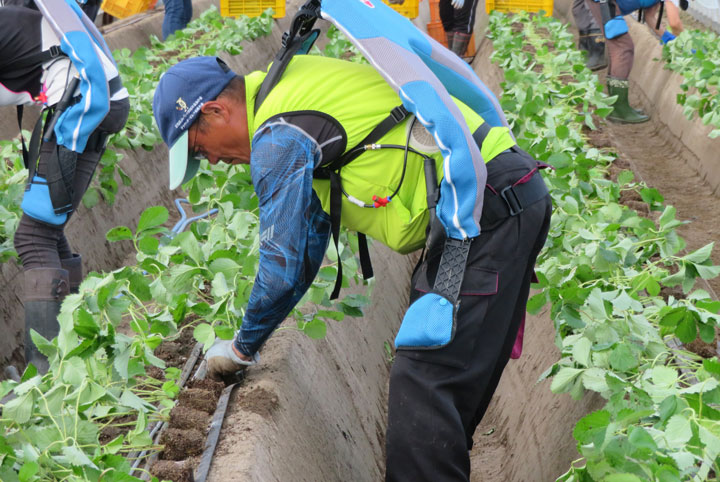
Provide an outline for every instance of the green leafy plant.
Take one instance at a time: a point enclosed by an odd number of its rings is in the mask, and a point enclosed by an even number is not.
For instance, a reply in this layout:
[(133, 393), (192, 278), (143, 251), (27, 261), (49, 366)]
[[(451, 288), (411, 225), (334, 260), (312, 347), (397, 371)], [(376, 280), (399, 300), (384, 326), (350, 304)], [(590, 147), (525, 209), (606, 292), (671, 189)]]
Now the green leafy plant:
[(665, 63), (664, 68), (683, 76), (684, 80), (680, 87), (682, 91), (677, 97), (677, 103), (683, 107), (683, 112), (688, 119), (698, 116), (704, 125), (711, 125), (714, 129), (709, 133), (709, 137), (714, 139), (720, 137), (720, 98), (718, 88), (720, 81), (720, 39), (714, 31), (685, 30), (677, 38), (663, 47), (662, 59)]
[(28, 171), (24, 167), (21, 156), (17, 155), (20, 150), (20, 141), (14, 141), (0, 141), (0, 264), (16, 256), (13, 246), (13, 237), (22, 213), (20, 207)]
[[(613, 155), (585, 145), (581, 127), (595, 128), (591, 113), (605, 115), (612, 100), (605, 97), (594, 75), (588, 72), (565, 26), (550, 18), (518, 14), (511, 17), (495, 14), (490, 17), (490, 35), (495, 50), (492, 59), (506, 71), (502, 101), (520, 146), (557, 168), (545, 176), (555, 207), (548, 241), (538, 261), (539, 292), (528, 301), (528, 311), (536, 312), (549, 301), (561, 358), (541, 378), (552, 377), (551, 391), (579, 398), (587, 391), (595, 391), (607, 400), (602, 410), (589, 414), (578, 422), (573, 433), (582, 457), (558, 480), (575, 481), (704, 480), (711, 471), (717, 473), (720, 444), (717, 406), (720, 393), (716, 359), (700, 361), (699, 357), (675, 347), (697, 339), (714, 340), (720, 304), (694, 285), (697, 278), (714, 278), (720, 270), (710, 262), (711, 244), (691, 253), (684, 253), (685, 242), (674, 231), (682, 222), (676, 219), (674, 207), (664, 206), (661, 194), (634, 181), (632, 172), (620, 172), (617, 183), (608, 179), (608, 169)], [(636, 191), (651, 209), (660, 212), (656, 222), (641, 215), (618, 202), (622, 191)], [(671, 287), (680, 288), (676, 295), (666, 294)]]

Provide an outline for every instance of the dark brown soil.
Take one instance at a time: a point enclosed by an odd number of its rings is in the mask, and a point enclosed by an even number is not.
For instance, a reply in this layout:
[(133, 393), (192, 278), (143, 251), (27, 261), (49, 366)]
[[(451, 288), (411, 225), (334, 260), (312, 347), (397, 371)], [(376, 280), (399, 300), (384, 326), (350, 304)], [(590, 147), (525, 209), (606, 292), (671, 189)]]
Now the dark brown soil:
[(220, 396), (225, 386), (221, 383), (208, 379), (204, 379), (202, 380), (193, 380), (188, 383), (188, 388), (200, 389), (205, 390), (212, 393), (213, 398), (218, 399)]
[(151, 474), (161, 480), (170, 480), (174, 482), (193, 482), (192, 468), (188, 461), (158, 460), (153, 466), (150, 471)]
[(160, 443), (165, 446), (160, 459), (177, 461), (184, 460), (191, 456), (201, 455), (205, 441), (205, 432), (194, 429), (187, 429), (185, 430), (173, 428), (169, 428), (165, 430), (160, 438)]
[(211, 414), (215, 411), (217, 403), (217, 398), (213, 397), (207, 390), (201, 389), (190, 388), (182, 391), (179, 396), (178, 403), (196, 410)]
[(718, 355), (717, 349), (718, 337), (716, 333), (716, 337), (713, 343), (707, 343), (700, 339), (699, 337), (691, 343), (685, 345), (686, 349), (704, 358), (712, 358)]
[(136, 422), (136, 416), (126, 416), (120, 417), (112, 421), (112, 426), (105, 427), (101, 432), (99, 438), (100, 443), (104, 444), (108, 443), (120, 435), (126, 433), (133, 428), (130, 424)]
[(164, 360), (171, 366), (175, 366), (175, 362), (181, 358), (181, 354), (183, 347), (181, 344), (173, 341), (162, 343), (155, 351), (155, 355)]
[(191, 380), (180, 393), (176, 405), (171, 411), (168, 425), (161, 434), (160, 442), (163, 446), (163, 450), (151, 467), (151, 473), (162, 480), (183, 481), (192, 481), (192, 473), (198, 462), (203, 451), (210, 422), (224, 387), (222, 383), (206, 380)]
[(187, 430), (191, 429), (198, 430), (205, 430), (210, 420), (210, 415), (206, 412), (179, 405), (171, 409), (170, 418), (170, 425), (179, 429), (183, 429)]

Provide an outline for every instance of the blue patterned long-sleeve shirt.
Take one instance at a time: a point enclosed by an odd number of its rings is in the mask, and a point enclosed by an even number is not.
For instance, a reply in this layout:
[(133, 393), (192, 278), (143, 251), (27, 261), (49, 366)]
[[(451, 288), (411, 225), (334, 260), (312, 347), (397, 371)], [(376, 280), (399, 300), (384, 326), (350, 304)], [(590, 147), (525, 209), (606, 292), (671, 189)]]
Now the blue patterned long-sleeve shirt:
[(236, 348), (246, 355), (252, 355), (258, 350), (306, 292), (317, 274), (327, 248), (330, 234), (330, 218), (323, 210), (320, 202), (312, 187), (314, 168), (322, 157), (321, 147), (300, 129), (287, 124), (271, 124), (260, 129), (254, 135), (251, 151), (251, 176), (259, 202), (260, 240), (260, 254), (259, 267), (241, 328), (235, 340)]

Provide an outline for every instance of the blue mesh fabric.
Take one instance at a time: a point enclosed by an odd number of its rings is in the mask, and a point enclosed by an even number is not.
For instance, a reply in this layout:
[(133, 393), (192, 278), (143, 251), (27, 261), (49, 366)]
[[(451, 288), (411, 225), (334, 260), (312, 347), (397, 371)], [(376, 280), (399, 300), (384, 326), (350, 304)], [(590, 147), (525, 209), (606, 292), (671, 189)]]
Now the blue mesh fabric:
[(254, 354), (305, 293), (317, 274), (328, 244), (330, 229), (329, 216), (323, 212), (321, 204), (312, 188), (313, 170), (321, 155), (319, 146), (299, 130), (286, 124), (274, 123), (263, 127), (255, 134), (252, 145), (251, 176), (259, 202), (260, 236), (260, 259), (258, 271), (237, 341), (238, 348), (247, 354)]
[(418, 113), (419, 118), (437, 141), (444, 158), (444, 174), (441, 184), (441, 195), (437, 208), (438, 217), (446, 229), (447, 236), (457, 239), (473, 238), (479, 235), (479, 219), (475, 218), (478, 206), (482, 206), (483, 194), (487, 173), (476, 143), (467, 143), (468, 138), (472, 139), (466, 125), (458, 122), (452, 112), (445, 109), (442, 99), (428, 83), (419, 81), (404, 84), (401, 93), (404, 102), (411, 99), (433, 113), (432, 121), (427, 121)]
[(451, 302), (436, 293), (427, 293), (412, 304), (406, 313), (395, 340), (395, 348), (428, 347), (436, 347), (445, 345), (451, 342), (453, 326), (453, 306)]

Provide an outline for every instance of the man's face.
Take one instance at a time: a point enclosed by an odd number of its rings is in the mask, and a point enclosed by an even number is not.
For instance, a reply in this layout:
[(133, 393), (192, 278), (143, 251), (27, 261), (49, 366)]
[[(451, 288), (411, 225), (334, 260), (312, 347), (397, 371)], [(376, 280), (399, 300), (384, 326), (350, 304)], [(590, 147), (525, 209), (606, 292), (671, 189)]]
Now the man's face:
[(204, 123), (201, 129), (196, 121), (188, 131), (188, 147), (190, 155), (198, 159), (205, 158), (213, 165), (222, 162), (230, 164), (250, 163), (250, 146), (246, 139), (239, 130), (225, 115), (204, 115)]

